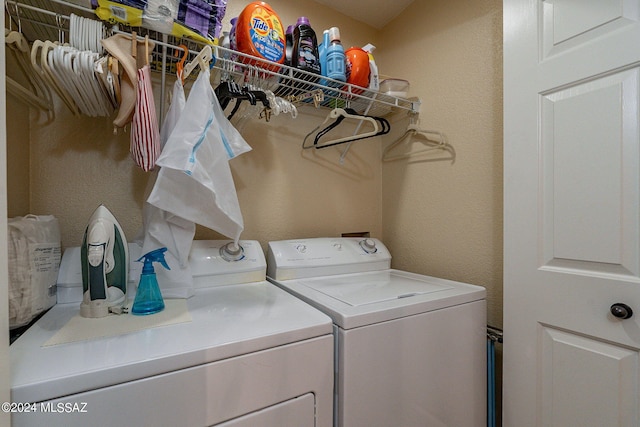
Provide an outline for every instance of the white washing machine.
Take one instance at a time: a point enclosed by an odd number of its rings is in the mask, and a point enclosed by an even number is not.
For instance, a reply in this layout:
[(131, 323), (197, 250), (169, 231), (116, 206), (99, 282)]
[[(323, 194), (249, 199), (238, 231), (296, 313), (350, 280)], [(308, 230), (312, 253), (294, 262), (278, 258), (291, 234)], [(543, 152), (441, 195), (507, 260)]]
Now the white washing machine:
[(335, 425), (342, 427), (437, 427), (478, 427), (486, 424), (486, 290), (482, 287), (390, 269), (391, 256), (386, 247), (377, 239), (342, 238), (317, 238), (269, 242), (267, 279), (326, 313), (333, 319), (336, 342)]
[[(189, 321), (146, 329), (121, 335), (53, 345), (46, 345), (79, 311), (79, 301), (56, 305), (10, 346), (11, 396), (15, 411), (12, 415), (13, 426), (150, 426), (301, 427), (331, 426), (333, 421), (333, 339), (331, 318), (266, 281), (266, 263), (262, 249), (257, 241), (241, 241), (244, 255), (240, 261), (225, 261), (220, 250), (229, 241), (195, 241), (190, 255), (196, 288), (196, 294), (187, 300)], [(82, 288), (72, 289), (67, 281), (60, 290), (65, 300), (75, 299), (70, 295), (78, 292), (81, 299)], [(71, 262), (78, 262), (72, 273), (64, 266), (65, 275), (80, 277), (79, 252)], [(86, 323), (104, 319), (81, 319)]]

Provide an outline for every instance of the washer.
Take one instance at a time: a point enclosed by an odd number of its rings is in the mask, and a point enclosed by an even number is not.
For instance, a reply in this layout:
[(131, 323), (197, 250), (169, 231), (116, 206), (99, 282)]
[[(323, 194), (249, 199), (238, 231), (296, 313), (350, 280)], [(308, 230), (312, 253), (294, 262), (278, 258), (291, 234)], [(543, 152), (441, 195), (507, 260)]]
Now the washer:
[(390, 269), (391, 254), (378, 239), (342, 238), (317, 238), (269, 242), (267, 279), (328, 314), (333, 319), (336, 351), (335, 425), (340, 427), (439, 426), (476, 427), (486, 424), (486, 290), (482, 287)]
[[(239, 261), (226, 261), (223, 256), (225, 241), (194, 241), (190, 259), (196, 288), (195, 295), (186, 301), (191, 321), (147, 329), (122, 335), (49, 346), (42, 346), (73, 317), (79, 313), (79, 301), (56, 305), (10, 346), (12, 403), (21, 404), (21, 412), (12, 414), (13, 426), (77, 426), (100, 425), (143, 426), (266, 426), (270, 427), (331, 426), (333, 421), (333, 339), (331, 318), (266, 281), (266, 262), (261, 246), (257, 241), (240, 241), (243, 253)], [(78, 263), (65, 275), (80, 277), (80, 257), (66, 256), (71, 264)], [(75, 291), (66, 283), (60, 291), (68, 301)], [(105, 319), (82, 319), (92, 323)]]

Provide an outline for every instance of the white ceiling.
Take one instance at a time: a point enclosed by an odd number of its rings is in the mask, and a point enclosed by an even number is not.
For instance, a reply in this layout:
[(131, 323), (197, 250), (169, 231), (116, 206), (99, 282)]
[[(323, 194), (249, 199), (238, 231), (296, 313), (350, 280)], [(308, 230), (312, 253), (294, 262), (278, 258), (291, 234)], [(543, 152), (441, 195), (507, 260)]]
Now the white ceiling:
[(378, 29), (382, 28), (394, 18), (398, 16), (406, 7), (415, 0), (314, 0), (318, 3), (325, 5), (354, 19), (370, 25)]

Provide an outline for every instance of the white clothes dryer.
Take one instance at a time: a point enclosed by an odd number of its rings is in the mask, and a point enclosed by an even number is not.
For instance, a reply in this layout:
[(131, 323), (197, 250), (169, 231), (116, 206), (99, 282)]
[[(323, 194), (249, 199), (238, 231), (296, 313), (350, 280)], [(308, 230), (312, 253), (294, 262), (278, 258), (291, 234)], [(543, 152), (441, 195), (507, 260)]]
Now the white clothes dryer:
[(333, 319), (336, 344), (335, 420), (333, 425), (341, 427), (439, 426), (460, 427), (477, 427), (486, 424), (486, 290), (482, 287), (390, 269), (391, 254), (378, 239), (342, 238), (317, 238), (269, 242), (267, 279), (326, 313)]
[[(194, 241), (190, 258), (196, 288), (195, 295), (186, 301), (190, 321), (140, 330), (120, 335), (52, 345), (46, 345), (79, 311), (79, 301), (56, 305), (10, 346), (11, 377), (11, 398), (16, 410), (12, 415), (13, 426), (150, 426), (301, 427), (331, 426), (333, 421), (333, 339), (331, 318), (266, 281), (266, 261), (260, 244), (255, 241), (240, 241), (243, 253), (239, 261), (227, 261), (223, 256), (225, 241)], [(74, 292), (67, 287), (63, 291), (67, 301)], [(106, 319), (85, 319), (81, 322), (100, 322)]]

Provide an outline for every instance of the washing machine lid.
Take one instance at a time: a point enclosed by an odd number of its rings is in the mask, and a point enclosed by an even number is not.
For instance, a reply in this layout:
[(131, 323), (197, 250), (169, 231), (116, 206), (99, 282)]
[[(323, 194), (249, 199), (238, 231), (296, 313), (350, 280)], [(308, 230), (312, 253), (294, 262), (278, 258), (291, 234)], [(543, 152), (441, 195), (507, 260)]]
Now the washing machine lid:
[(330, 316), (335, 324), (344, 329), (350, 329), (436, 310), (443, 309), (485, 299), (486, 291), (484, 287), (391, 269), (387, 270), (277, 281), (272, 281)]
[(423, 279), (407, 277), (388, 271), (348, 276), (332, 276), (313, 280), (301, 279), (299, 283), (344, 303), (351, 306), (359, 306), (397, 300), (452, 289), (450, 285), (432, 283)]

